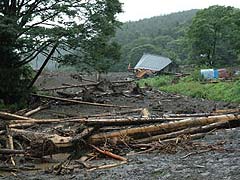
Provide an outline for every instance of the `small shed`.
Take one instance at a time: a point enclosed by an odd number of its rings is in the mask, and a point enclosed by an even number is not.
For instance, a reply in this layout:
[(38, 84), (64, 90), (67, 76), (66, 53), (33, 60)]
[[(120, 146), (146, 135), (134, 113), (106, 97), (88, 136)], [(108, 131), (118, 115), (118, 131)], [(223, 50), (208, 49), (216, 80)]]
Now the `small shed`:
[(136, 75), (138, 78), (142, 77), (146, 74), (155, 73), (153, 72), (158, 72), (164, 69), (170, 64), (173, 62), (169, 59), (169, 58), (157, 55), (149, 54), (144, 54), (140, 60), (139, 61), (134, 68), (135, 71), (136, 69)]

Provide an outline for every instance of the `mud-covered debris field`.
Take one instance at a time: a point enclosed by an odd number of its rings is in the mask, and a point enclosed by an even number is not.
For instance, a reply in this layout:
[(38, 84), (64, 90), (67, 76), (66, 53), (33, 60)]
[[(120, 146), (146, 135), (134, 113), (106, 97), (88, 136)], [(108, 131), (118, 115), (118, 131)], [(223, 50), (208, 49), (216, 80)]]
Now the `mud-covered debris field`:
[(32, 96), (29, 108), (14, 112), (0, 111), (0, 179), (41, 179), (45, 178), (58, 179), (177, 179), (240, 179), (239, 163), (240, 143), (239, 138), (240, 134), (239, 127), (240, 113), (239, 104), (209, 101), (202, 99), (195, 99), (176, 94), (165, 93), (150, 87), (140, 88), (137, 82), (125, 74), (113, 74), (103, 77), (98, 82), (94, 77), (75, 74), (63, 74), (46, 73), (37, 81), (38, 91)]

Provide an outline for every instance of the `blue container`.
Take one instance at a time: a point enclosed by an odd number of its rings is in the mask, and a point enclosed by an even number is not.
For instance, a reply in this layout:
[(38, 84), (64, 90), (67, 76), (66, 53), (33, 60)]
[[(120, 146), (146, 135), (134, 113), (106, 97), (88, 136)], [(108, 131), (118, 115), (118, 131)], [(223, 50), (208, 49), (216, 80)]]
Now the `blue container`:
[(219, 77), (219, 73), (217, 69), (214, 69), (214, 77), (213, 75), (214, 79), (218, 79)]
[(203, 69), (199, 72), (201, 72), (201, 74), (204, 78), (205, 79), (217, 79), (219, 76), (218, 70), (216, 69)]

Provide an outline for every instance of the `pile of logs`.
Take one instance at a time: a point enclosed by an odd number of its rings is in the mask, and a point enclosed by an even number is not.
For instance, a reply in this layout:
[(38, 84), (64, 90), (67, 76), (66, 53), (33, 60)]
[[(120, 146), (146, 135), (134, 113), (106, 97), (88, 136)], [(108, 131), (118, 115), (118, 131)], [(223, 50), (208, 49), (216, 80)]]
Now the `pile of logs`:
[[(239, 109), (221, 110), (210, 113), (192, 114), (167, 114), (161, 117), (152, 117), (146, 109), (133, 109), (111, 113), (107, 113), (83, 117), (63, 119), (35, 119), (25, 116), (21, 116), (4, 112), (0, 112), (1, 123), (0, 124), (0, 137), (1, 143), (0, 150), (0, 154), (8, 155), (17, 154), (23, 154), (28, 156), (41, 157), (58, 153), (75, 151), (75, 146), (80, 146), (79, 150), (87, 149), (108, 144), (109, 146), (113, 146), (125, 144), (135, 144), (148, 143), (156, 141), (163, 143), (175, 142), (180, 135), (187, 135), (192, 139), (204, 137), (207, 133), (220, 128), (229, 128), (233, 126), (239, 125), (240, 119)], [(48, 131), (44, 132), (37, 132), (33, 130), (27, 130), (26, 128), (43, 125), (45, 124), (48, 127)], [(58, 129), (59, 125), (63, 127), (69, 127), (66, 129)], [(130, 115), (131, 113), (135, 113), (135, 115)]]
[[(48, 105), (40, 106), (27, 112), (22, 113), (19, 115), (6, 112), (0, 112), (0, 162), (7, 161), (16, 166), (15, 158), (19, 156), (29, 159), (34, 158), (39, 158), (60, 153), (69, 153), (69, 159), (78, 159), (83, 155), (91, 151), (96, 151), (101, 154), (126, 162), (126, 158), (116, 154), (112, 151), (117, 148), (126, 147), (133, 149), (140, 146), (153, 147), (149, 144), (156, 142), (163, 144), (174, 143), (181, 143), (182, 139), (180, 137), (184, 136), (191, 140), (203, 137), (217, 129), (224, 128), (229, 128), (239, 126), (240, 118), (240, 109), (236, 109), (216, 110), (210, 113), (186, 114), (172, 114), (152, 115), (147, 108), (138, 108), (132, 109), (131, 107), (122, 105), (122, 106), (112, 104), (86, 101), (77, 99), (70, 99), (65, 96), (71, 96), (71, 94), (61, 93), (62, 97), (49, 96), (45, 95), (33, 94), (35, 97), (77, 104), (115, 109), (114, 111), (106, 113), (96, 114), (58, 119), (47, 119), (31, 118), (30, 116), (39, 111), (48, 108)], [(112, 88), (131, 81), (118, 81), (110, 83), (93, 82), (83, 85), (67, 85), (55, 88), (43, 89), (41, 91), (53, 91), (63, 89), (86, 86), (93, 86), (101, 90), (106, 94), (106, 89)], [(126, 94), (122, 93), (121, 95), (125, 96), (141, 94), (141, 89), (137, 86), (132, 89), (132, 94)], [(116, 89), (112, 89), (110, 93), (117, 93)], [(108, 87), (104, 86), (108, 83)]]

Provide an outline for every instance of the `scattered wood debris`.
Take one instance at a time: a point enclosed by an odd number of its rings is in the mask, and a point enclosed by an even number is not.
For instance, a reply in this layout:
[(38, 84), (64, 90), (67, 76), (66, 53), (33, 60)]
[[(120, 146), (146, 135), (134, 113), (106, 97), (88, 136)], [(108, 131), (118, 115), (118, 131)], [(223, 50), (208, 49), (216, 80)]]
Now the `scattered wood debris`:
[[(240, 125), (240, 109), (233, 109), (215, 110), (210, 112), (192, 113), (181, 113), (161, 112), (161, 115), (152, 114), (153, 106), (150, 111), (149, 107), (131, 107), (124, 104), (115, 104), (83, 101), (74, 99), (72, 95), (67, 98), (47, 95), (33, 94), (33, 96), (41, 99), (45, 99), (44, 103), (31, 109), (16, 113), (0, 112), (0, 162), (8, 162), (4, 166), (0, 166), (0, 170), (16, 172), (18, 170), (25, 169), (24, 167), (20, 167), (18, 159), (23, 157), (25, 160), (34, 159), (40, 159), (60, 153), (68, 153), (68, 158), (63, 162), (61, 162), (51, 171), (59, 174), (81, 166), (82, 163), (88, 171), (115, 167), (129, 162), (125, 155), (129, 152), (124, 151), (125, 148), (135, 151), (131, 154), (146, 153), (157, 149), (167, 152), (175, 152), (177, 146), (194, 146), (191, 140), (201, 138), (217, 129), (224, 128), (228, 128)], [(54, 88), (44, 89), (41, 91), (46, 91), (80, 87), (94, 86), (94, 98), (105, 96), (121, 96), (125, 98), (133, 100), (137, 98), (143, 98), (147, 90), (143, 90), (137, 85), (130, 85), (133, 81), (123, 81), (109, 82), (104, 81), (100, 82), (95, 82), (83, 85), (72, 85)], [(62, 102), (73, 103), (90, 106), (97, 108), (109, 108), (108, 112), (84, 115), (72, 115), (67, 118), (55, 118), (49, 119), (32, 117), (34, 114), (47, 109), (51, 109), (51, 103)], [(102, 156), (113, 158), (122, 161), (121, 163), (98, 166), (90, 166), (82, 160), (79, 164), (79, 158), (87, 156), (88, 160), (92, 158), (98, 158)], [(224, 150), (217, 146), (202, 146), (199, 153), (206, 152), (213, 150)], [(173, 95), (167, 99), (173, 101), (180, 96)], [(199, 152), (195, 151), (182, 158), (186, 158), (191, 155)], [(71, 165), (71, 162), (78, 162), (78, 165)], [(158, 105), (165, 103), (163, 99)], [(46, 103), (46, 99), (51, 100)], [(93, 154), (89, 158), (89, 153)], [(38, 169), (34, 167), (30, 170)]]

